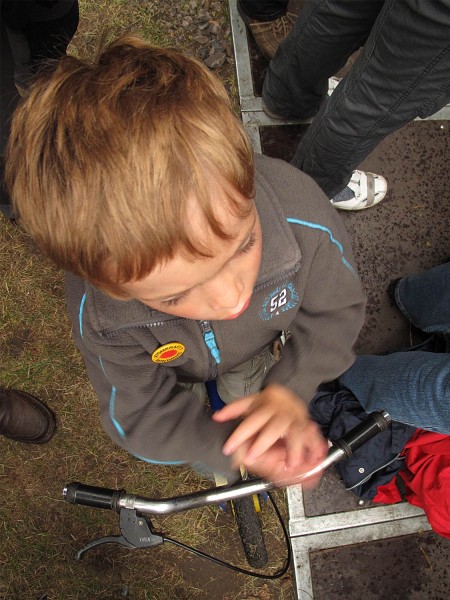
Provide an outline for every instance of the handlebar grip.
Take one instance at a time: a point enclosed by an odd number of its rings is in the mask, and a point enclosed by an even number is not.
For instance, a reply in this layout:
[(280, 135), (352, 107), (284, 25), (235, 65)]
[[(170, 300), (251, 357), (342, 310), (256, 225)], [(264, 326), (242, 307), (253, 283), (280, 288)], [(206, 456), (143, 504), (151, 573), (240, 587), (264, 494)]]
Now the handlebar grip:
[(78, 482), (72, 482), (65, 485), (63, 492), (63, 498), (68, 502), (74, 504), (79, 504), (99, 508), (117, 511), (118, 513), (120, 509), (119, 504), (120, 499), (125, 493), (125, 489), (117, 490), (106, 488), (97, 487), (85, 485)]
[(348, 432), (341, 438), (333, 442), (333, 445), (343, 450), (347, 458), (349, 457), (358, 449), (377, 434), (386, 429), (391, 422), (390, 415), (385, 411), (384, 411), (370, 413), (366, 419)]

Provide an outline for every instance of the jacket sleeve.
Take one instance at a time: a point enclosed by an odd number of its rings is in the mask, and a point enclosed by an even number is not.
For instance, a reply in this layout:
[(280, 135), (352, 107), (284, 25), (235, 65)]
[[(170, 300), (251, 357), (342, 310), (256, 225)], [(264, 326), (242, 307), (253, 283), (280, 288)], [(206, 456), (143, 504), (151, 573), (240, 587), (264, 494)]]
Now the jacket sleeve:
[(174, 370), (170, 368), (164, 368), (152, 362), (149, 354), (129, 333), (106, 339), (91, 327), (89, 319), (85, 318), (81, 328), (77, 309), (72, 298), (67, 298), (72, 319), (74, 338), (79, 349), (82, 353), (90, 380), (98, 396), (102, 425), (110, 437), (119, 445), (139, 458), (150, 462), (170, 464), (191, 463), (200, 463), (212, 471), (232, 475), (231, 460), (222, 454), (222, 447), (231, 432), (236, 426), (236, 422), (221, 424), (212, 421), (206, 402), (193, 392), (177, 383)]
[(365, 306), (365, 298), (359, 278), (353, 266), (353, 257), (347, 234), (339, 216), (334, 214), (335, 209), (322, 206), (323, 225), (311, 227), (312, 223), (299, 219), (291, 219), (292, 227), (302, 249), (302, 269), (306, 271), (306, 284), (298, 313), (292, 324), (289, 338), (282, 352), (280, 361), (272, 367), (265, 380), (265, 384), (273, 382), (279, 383), (291, 389), (305, 401), (309, 403), (318, 386), (322, 383), (333, 380), (345, 371), (354, 361), (353, 346), (364, 322)]

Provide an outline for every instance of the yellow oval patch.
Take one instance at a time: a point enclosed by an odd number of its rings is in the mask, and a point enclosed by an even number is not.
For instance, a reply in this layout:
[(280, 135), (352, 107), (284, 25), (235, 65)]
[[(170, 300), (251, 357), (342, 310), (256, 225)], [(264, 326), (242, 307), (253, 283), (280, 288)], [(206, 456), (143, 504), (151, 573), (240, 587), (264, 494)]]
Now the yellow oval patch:
[(161, 346), (154, 351), (151, 356), (152, 361), (156, 363), (166, 363), (175, 360), (185, 352), (185, 348), (183, 344), (178, 342), (171, 342), (173, 343), (168, 343)]

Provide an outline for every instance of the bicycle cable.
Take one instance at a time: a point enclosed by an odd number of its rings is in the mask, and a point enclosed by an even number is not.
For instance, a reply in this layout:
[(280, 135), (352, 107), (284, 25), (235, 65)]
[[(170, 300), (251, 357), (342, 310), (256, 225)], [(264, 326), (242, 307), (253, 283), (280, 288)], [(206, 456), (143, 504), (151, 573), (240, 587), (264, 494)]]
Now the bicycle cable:
[(273, 574), (266, 574), (248, 570), (229, 563), (218, 558), (203, 552), (184, 543), (169, 537), (163, 536), (164, 541), (171, 543), (222, 566), (245, 575), (265, 579), (273, 580), (281, 577), (288, 571), (292, 556), (292, 551), (289, 537), (286, 526), (284, 522), (279, 509), (271, 493), (267, 492), (268, 497), (270, 500), (283, 532), (285, 542), (287, 550), (287, 556), (284, 565), (277, 571)]

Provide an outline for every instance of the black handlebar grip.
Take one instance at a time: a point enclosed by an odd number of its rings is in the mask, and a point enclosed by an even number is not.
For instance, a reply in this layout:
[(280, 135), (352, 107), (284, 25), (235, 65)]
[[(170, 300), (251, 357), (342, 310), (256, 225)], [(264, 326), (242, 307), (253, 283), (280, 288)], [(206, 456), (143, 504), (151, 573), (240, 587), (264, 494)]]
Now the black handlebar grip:
[(371, 412), (366, 419), (348, 432), (341, 438), (333, 442), (333, 445), (338, 447), (343, 450), (347, 458), (349, 457), (358, 449), (377, 434), (386, 429), (392, 421), (387, 411)]
[(105, 509), (112, 510), (120, 512), (119, 501), (126, 490), (117, 490), (85, 485), (78, 482), (73, 482), (65, 485), (63, 492), (63, 498), (68, 502), (74, 504), (78, 504)]

